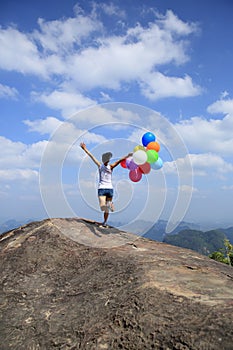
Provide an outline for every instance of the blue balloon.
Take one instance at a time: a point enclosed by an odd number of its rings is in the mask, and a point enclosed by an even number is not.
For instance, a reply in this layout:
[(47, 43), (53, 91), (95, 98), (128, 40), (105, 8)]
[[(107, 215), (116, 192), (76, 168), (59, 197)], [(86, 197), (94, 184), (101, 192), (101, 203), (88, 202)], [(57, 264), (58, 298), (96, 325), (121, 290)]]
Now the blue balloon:
[(157, 161), (155, 163), (151, 164), (151, 168), (155, 170), (157, 170), (161, 168), (162, 168), (163, 164), (163, 162), (161, 158), (159, 157)]
[(142, 137), (142, 143), (145, 148), (150, 142), (152, 142), (156, 140), (156, 139), (155, 135), (153, 133), (149, 132), (145, 133)]

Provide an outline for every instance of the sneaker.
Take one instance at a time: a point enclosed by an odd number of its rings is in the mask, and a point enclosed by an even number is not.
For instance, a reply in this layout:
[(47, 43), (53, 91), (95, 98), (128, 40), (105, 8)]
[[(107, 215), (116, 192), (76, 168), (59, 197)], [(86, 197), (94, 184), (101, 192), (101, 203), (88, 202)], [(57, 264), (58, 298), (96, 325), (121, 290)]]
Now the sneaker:
[(99, 225), (99, 227), (104, 228), (109, 228), (109, 226), (105, 223), (103, 223)]

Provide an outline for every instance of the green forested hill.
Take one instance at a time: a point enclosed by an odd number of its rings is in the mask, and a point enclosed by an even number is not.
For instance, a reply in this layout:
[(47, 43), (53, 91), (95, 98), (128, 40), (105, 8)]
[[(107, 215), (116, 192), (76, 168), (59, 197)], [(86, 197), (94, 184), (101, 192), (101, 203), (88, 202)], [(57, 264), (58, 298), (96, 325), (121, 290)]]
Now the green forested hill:
[(166, 243), (177, 246), (194, 250), (202, 254), (207, 255), (222, 248), (224, 249), (224, 239), (227, 238), (226, 234), (220, 230), (213, 230), (205, 232), (197, 230), (192, 230), (186, 229), (188, 230), (183, 230), (178, 233), (174, 235), (166, 235), (163, 241)]
[(222, 232), (225, 233), (225, 234), (231, 243), (232, 245), (233, 243), (233, 227), (227, 227), (229, 228), (218, 229)]

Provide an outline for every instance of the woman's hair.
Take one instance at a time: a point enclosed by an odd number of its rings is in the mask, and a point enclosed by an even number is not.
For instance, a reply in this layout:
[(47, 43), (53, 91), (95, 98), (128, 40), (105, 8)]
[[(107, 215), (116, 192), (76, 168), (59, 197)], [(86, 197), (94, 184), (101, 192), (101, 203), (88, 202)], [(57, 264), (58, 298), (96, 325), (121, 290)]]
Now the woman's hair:
[(102, 154), (102, 162), (105, 163), (109, 161), (112, 157), (112, 153), (111, 152), (107, 152), (107, 153)]

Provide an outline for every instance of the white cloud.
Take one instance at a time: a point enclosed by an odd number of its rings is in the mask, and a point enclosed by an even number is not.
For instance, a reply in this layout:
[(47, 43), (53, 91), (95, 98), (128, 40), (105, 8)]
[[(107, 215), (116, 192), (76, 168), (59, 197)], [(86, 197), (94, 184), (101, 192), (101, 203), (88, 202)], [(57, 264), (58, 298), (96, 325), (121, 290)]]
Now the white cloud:
[(224, 90), (220, 95), (220, 99), (223, 99), (228, 97), (229, 95), (228, 91)]
[(56, 118), (52, 117), (48, 117), (45, 119), (39, 119), (31, 121), (29, 120), (24, 120), (24, 124), (28, 126), (29, 127), (29, 131), (33, 132), (34, 131), (38, 132), (41, 134), (52, 134), (62, 123), (63, 122), (59, 120)]
[[(207, 111), (212, 114), (222, 113), (223, 114), (230, 114), (233, 118), (233, 99), (222, 99), (215, 102), (209, 106), (208, 105)], [(226, 94), (222, 96), (228, 96)]]
[(26, 166), (27, 163), (29, 165), (27, 166), (38, 168), (39, 164), (40, 166), (41, 157), (44, 151), (47, 146), (49, 141), (45, 140), (44, 141), (40, 141), (32, 144), (26, 145), (26, 146), (25, 150), (21, 156), (22, 165)]
[(183, 186), (179, 186), (179, 190), (183, 192), (190, 193), (198, 192), (198, 189), (188, 185), (181, 185)]
[[(83, 130), (76, 129), (75, 126), (70, 123), (64, 122), (56, 130), (55, 137), (48, 141), (39, 141), (39, 142), (27, 145), (21, 142), (14, 142), (4, 137), (0, 137), (0, 148), (5, 151), (0, 154), (0, 180), (5, 182), (10, 181), (12, 182), (26, 180), (28, 181), (28, 185), (33, 181), (38, 179), (39, 170), (44, 158), (43, 157), (46, 151), (45, 161), (49, 161), (52, 166), (61, 162), (66, 162), (65, 166), (71, 164), (78, 167), (79, 161), (83, 159), (85, 155), (79, 146), (80, 141), (84, 141), (89, 144), (105, 142), (106, 140), (103, 136)], [(40, 120), (30, 124), (30, 127), (35, 131), (43, 132), (48, 129), (44, 120)], [(7, 193), (8, 190), (5, 187), (3, 193)], [(50, 127), (51, 125), (50, 120), (47, 120)], [(20, 191), (22, 188), (16, 188)]]
[(21, 142), (14, 142), (4, 137), (0, 137), (0, 148), (5, 152), (1, 152), (0, 159), (0, 165), (1, 169), (6, 169), (6, 168), (10, 169), (19, 168), (19, 169), (39, 167), (41, 156), (47, 144), (47, 141), (42, 141), (29, 145), (27, 145)]
[(164, 163), (164, 171), (168, 174), (175, 174), (177, 171), (177, 167), (178, 165), (180, 170), (184, 175), (187, 171), (187, 162), (191, 162), (193, 172), (194, 176), (206, 176), (212, 174), (211, 177), (214, 176), (216, 177), (217, 174), (225, 174), (233, 172), (233, 164), (227, 162), (221, 157), (217, 155), (209, 153), (204, 154), (189, 154), (184, 158), (180, 158), (174, 161)]
[(16, 160), (17, 156), (18, 155), (25, 151), (26, 145), (20, 142), (14, 142), (4, 137), (0, 136), (0, 148), (5, 151), (0, 153), (0, 160), (1, 168), (4, 164), (3, 161), (6, 161), (8, 165), (8, 161), (10, 158), (14, 158), (14, 162)]
[(93, 100), (79, 93), (70, 92), (54, 90), (52, 93), (47, 93), (49, 94), (44, 93), (40, 94), (33, 91), (32, 96), (33, 100), (38, 102), (42, 102), (50, 108), (53, 109), (57, 110), (61, 110), (63, 116), (67, 118), (72, 116), (75, 113), (80, 110), (96, 104), (96, 101)]
[[(94, 180), (90, 180), (82, 178), (80, 179), (79, 180), (79, 187), (83, 192), (83, 190), (85, 191), (91, 189), (91, 190), (95, 190), (96, 188), (96, 184)], [(95, 179), (96, 173), (92, 173), (91, 175), (90, 173), (90, 178), (93, 179)]]
[[(226, 156), (233, 154), (233, 139), (232, 135), (233, 125), (233, 113), (227, 115), (222, 119), (210, 119), (210, 120), (200, 117), (193, 117), (190, 119), (181, 121), (174, 125), (176, 129), (182, 137), (187, 147), (189, 148), (190, 152), (215, 152), (221, 155)], [(221, 107), (225, 110), (230, 110), (232, 107), (232, 103), (230, 103)], [(213, 104), (211, 109), (216, 111), (219, 105)]]
[(116, 110), (113, 114), (115, 121), (117, 121), (125, 123), (131, 123), (135, 122), (136, 123), (140, 121), (141, 119), (141, 118), (137, 111), (129, 110), (128, 108), (124, 108), (120, 107), (116, 109)]
[(10, 169), (6, 170), (0, 170), (0, 180), (3, 181), (7, 181), (24, 180), (34, 180), (38, 178), (38, 171), (30, 169)]
[(233, 189), (233, 185), (229, 186), (222, 186), (222, 189), (228, 191), (230, 190), (231, 192)]
[[(123, 128), (123, 124), (132, 123), (136, 123), (140, 121), (140, 117), (137, 113), (130, 110), (125, 109), (121, 107), (115, 109), (111, 109), (111, 103), (108, 107), (108, 104), (107, 107), (99, 105), (93, 107), (79, 112), (74, 115), (70, 119), (70, 121), (75, 123), (80, 126), (89, 127), (89, 129), (95, 126), (113, 123), (116, 123), (116, 125), (113, 124), (112, 127), (117, 128)], [(115, 106), (116, 107), (117, 103)]]
[(36, 45), (33, 41), (29, 34), (27, 35), (12, 27), (8, 27), (10, 28), (4, 29), (0, 28), (0, 45), (1, 49), (0, 60), (0, 68), (5, 70), (12, 71), (16, 71), (20, 73), (27, 74), (35, 74), (41, 76), (46, 77), (46, 68), (40, 54), (39, 50)]
[[(83, 159), (84, 154), (79, 145), (84, 141), (87, 145), (92, 144), (97, 144), (99, 145), (106, 142), (106, 138), (90, 129), (90, 131), (78, 128), (81, 123), (78, 119), (72, 118), (66, 121), (61, 122), (60, 120), (49, 116), (48, 118), (31, 121), (28, 120), (24, 123), (29, 126), (29, 130), (42, 134), (49, 133), (51, 138), (47, 141), (39, 142), (28, 146), (21, 144), (22, 150), (14, 153), (14, 157), (8, 159), (9, 164), (12, 164), (16, 156), (19, 163), (23, 165), (28, 164), (39, 166), (41, 161), (46, 164), (51, 163), (51, 165), (58, 164), (62, 167), (62, 162), (67, 160), (69, 164), (77, 165), (77, 162)], [(3, 156), (3, 166), (5, 159)]]
[(29, 120), (24, 121), (25, 124), (29, 126), (29, 131), (37, 132), (40, 134), (50, 134), (51, 140), (62, 146), (62, 144), (70, 144), (71, 146), (77, 140), (85, 138), (86, 142), (95, 143), (105, 142), (106, 138), (93, 132), (83, 129), (78, 128), (81, 124), (82, 119), (75, 116), (66, 121), (61, 121), (53, 117), (49, 117), (45, 119), (39, 119), (31, 121)]
[(148, 78), (141, 82), (142, 92), (147, 98), (151, 100), (155, 100), (161, 98), (172, 96), (180, 98), (199, 95), (201, 92), (200, 86), (195, 86), (192, 81), (191, 77), (186, 75), (184, 78), (176, 77), (172, 77), (166, 76), (158, 72), (155, 72), (148, 75)]
[(96, 6), (103, 10), (104, 13), (110, 16), (112, 16), (114, 15), (121, 18), (125, 18), (126, 15), (124, 11), (117, 6), (111, 2), (109, 4), (105, 3), (97, 4), (96, 2)]
[(39, 41), (45, 51), (48, 52), (58, 53), (59, 55), (63, 54), (67, 54), (70, 50), (82, 44), (85, 39), (86, 41), (93, 32), (102, 30), (102, 24), (96, 19), (87, 16), (83, 16), (81, 13), (77, 13), (76, 17), (63, 19), (59, 20), (47, 21), (39, 17), (38, 23), (41, 31), (37, 30), (33, 34), (34, 39)]
[(16, 99), (18, 95), (18, 93), (17, 89), (10, 87), (9, 86), (0, 84), (0, 98), (5, 98)]
[(159, 15), (160, 19), (161, 18), (160, 22), (164, 28), (165, 29), (172, 32), (182, 35), (188, 35), (192, 33), (197, 31), (199, 29), (196, 23), (186, 23), (179, 19), (171, 10), (167, 10), (166, 14), (165, 16)]
[[(72, 76), (76, 83), (84, 89), (88, 89), (96, 87), (102, 87), (114, 89), (119, 89), (122, 83), (132, 81), (144, 81), (151, 80), (150, 75), (161, 65), (174, 62), (180, 64), (186, 62), (188, 58), (185, 52), (185, 48), (182, 41), (174, 40), (171, 35), (159, 27), (157, 23), (151, 23), (149, 27), (143, 27), (139, 24), (135, 27), (129, 28), (123, 36), (112, 36), (100, 38), (98, 47), (90, 46), (78, 53), (74, 54), (70, 57), (68, 66), (72, 68)], [(159, 76), (153, 75), (153, 80)]]
[(233, 164), (228, 163), (221, 157), (217, 155), (208, 153), (209, 154), (191, 154), (190, 157), (191, 162), (194, 169), (195, 170), (202, 170), (206, 171), (211, 170), (211, 171), (215, 170), (215, 173), (226, 173), (233, 172)]
[[(34, 97), (53, 109), (61, 109), (64, 115), (73, 113), (75, 109), (84, 108), (96, 102), (90, 98), (84, 97), (82, 93), (96, 88), (116, 90), (131, 82), (137, 83), (141, 86), (143, 95), (151, 99), (162, 98), (170, 96), (193, 96), (200, 93), (200, 88), (193, 83), (191, 77), (170, 77), (159, 71), (166, 64), (184, 64), (189, 58), (187, 52), (187, 43), (184, 38), (197, 31), (197, 26), (192, 23), (183, 22), (172, 11), (168, 11), (164, 17), (158, 14), (154, 21), (145, 26), (139, 23), (135, 26), (127, 27), (118, 35), (114, 35), (104, 27), (104, 22), (100, 22), (101, 14), (94, 9), (97, 7), (109, 15), (114, 14), (124, 18), (124, 13), (120, 13), (114, 3), (98, 5), (93, 4), (93, 12), (87, 15), (76, 5), (74, 17), (50, 21), (46, 21), (40, 17), (38, 21), (39, 28), (31, 33), (23, 33), (11, 26), (5, 29), (0, 29), (0, 44), (2, 49), (0, 56), (0, 68), (19, 72), (25, 74), (34, 74), (42, 78), (58, 81), (63, 90), (58, 89), (51, 93), (34, 93)], [(72, 91), (64, 91), (64, 86), (72, 86)]]
[(113, 99), (109, 96), (110, 95), (102, 91), (100, 93), (101, 97), (101, 101), (104, 102), (108, 102), (112, 100)]

